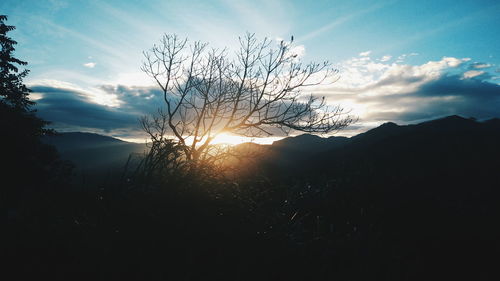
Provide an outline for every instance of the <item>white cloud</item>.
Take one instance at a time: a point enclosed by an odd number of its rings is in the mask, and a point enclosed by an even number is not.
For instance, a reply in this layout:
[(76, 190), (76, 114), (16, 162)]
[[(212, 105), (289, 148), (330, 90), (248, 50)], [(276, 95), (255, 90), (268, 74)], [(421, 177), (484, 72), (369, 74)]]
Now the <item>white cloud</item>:
[(28, 86), (33, 87), (39, 87), (55, 89), (67, 91), (71, 92), (84, 98), (90, 102), (96, 104), (109, 107), (119, 107), (124, 103), (120, 100), (119, 100), (117, 95), (113, 93), (109, 93), (103, 90), (98, 87), (81, 87), (75, 84), (63, 81), (50, 79), (41, 79), (29, 82)]
[[(476, 77), (486, 72), (470, 69), (471, 65), (466, 58), (445, 57), (436, 61), (431, 61), (418, 65), (405, 64), (383, 61), (379, 59), (373, 60), (368, 56), (352, 58), (343, 62), (339, 65), (341, 79), (331, 85), (314, 88), (309, 92), (321, 96), (325, 96), (330, 104), (339, 104), (361, 119), (354, 131), (341, 131), (340, 134), (350, 135), (379, 125), (384, 122), (390, 121), (404, 123), (418, 122), (454, 114), (462, 114), (469, 116), (483, 117), (500, 115), (500, 110), (493, 108), (499, 104), (495, 99), (500, 99), (500, 90), (493, 84), (478, 79), (472, 80), (463, 79)], [(491, 98), (487, 105), (477, 106), (484, 103), (485, 96)], [(403, 59), (413, 54), (406, 54), (398, 57)]]
[(469, 71), (465, 71), (467, 72), (463, 73), (463, 77), (464, 79), (468, 79), (471, 78), (476, 77), (485, 73), (485, 71), (471, 70)]
[(380, 60), (381, 62), (385, 62), (390, 60), (392, 57), (393, 56), (388, 55), (384, 55)]
[(483, 63), (476, 63), (472, 65), (473, 68), (478, 69), (488, 68), (491, 67), (491, 64)]
[[(384, 122), (391, 121), (402, 124), (418, 122), (453, 114), (459, 114), (481, 118), (500, 116), (500, 86), (489, 82), (486, 75), (482, 76), (486, 71), (472, 69), (475, 64), (466, 58), (443, 57), (441, 60), (431, 61), (418, 65), (403, 64), (381, 59), (372, 59), (367, 55), (357, 56), (343, 62), (338, 67), (340, 71), (340, 80), (332, 84), (307, 88), (303, 89), (305, 94), (312, 94), (326, 97), (329, 104), (342, 106), (352, 114), (359, 117), (360, 122), (338, 133), (344, 135), (353, 135), (377, 126)], [(53, 80), (35, 81), (42, 96), (34, 96), (41, 102), (53, 92), (63, 90), (72, 93), (85, 101), (85, 108), (102, 108), (110, 119), (119, 112), (124, 124), (130, 124), (130, 120), (141, 114), (146, 113), (161, 103), (161, 97), (153, 94), (156, 88), (146, 76), (137, 72), (131, 72), (117, 76), (115, 80), (108, 80), (107, 87), (97, 82), (84, 88), (68, 83)], [(300, 45), (290, 49), (300, 57), (305, 54), (305, 47)], [(399, 57), (407, 57), (412, 54), (407, 54)], [(44, 85), (48, 90), (42, 92)], [(129, 132), (128, 137), (134, 132)]]
[(89, 62), (82, 65), (88, 68), (93, 68), (97, 65), (96, 64), (95, 62)]
[(156, 86), (151, 77), (147, 76), (144, 72), (140, 71), (135, 71), (137, 72), (123, 72), (119, 73), (112, 79), (107, 83), (106, 84), (114, 85), (135, 86), (144, 86), (142, 87), (151, 86)]
[(369, 56), (371, 52), (372, 51), (367, 51), (359, 53), (359, 56), (363, 56), (361, 57), (365, 56)]
[(302, 58), (305, 54), (306, 50), (304, 45), (299, 45), (292, 47), (289, 51), (291, 55), (296, 55), (297, 58)]
[(397, 57), (396, 63), (400, 63), (404, 62), (406, 58), (413, 56), (417, 56), (419, 54), (417, 53), (410, 53), (408, 54), (403, 54)]

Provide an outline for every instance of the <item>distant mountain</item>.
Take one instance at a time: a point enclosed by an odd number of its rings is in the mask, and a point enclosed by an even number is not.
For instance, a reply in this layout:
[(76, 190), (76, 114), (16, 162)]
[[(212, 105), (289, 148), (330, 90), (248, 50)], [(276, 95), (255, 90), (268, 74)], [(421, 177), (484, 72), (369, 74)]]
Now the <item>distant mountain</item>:
[(335, 137), (323, 138), (315, 135), (307, 134), (303, 134), (298, 136), (285, 138), (284, 139), (273, 142), (272, 147), (279, 150), (303, 151), (312, 152), (318, 152), (333, 149), (341, 146), (347, 143), (348, 139), (347, 137)]
[(493, 130), (500, 130), (500, 119), (498, 118), (494, 118), (483, 122), (484, 126), (488, 129)]
[(48, 144), (56, 146), (60, 152), (77, 149), (89, 148), (93, 148), (103, 146), (107, 146), (113, 144), (122, 144), (127, 142), (115, 138), (101, 135), (93, 133), (77, 132), (67, 132), (63, 133), (58, 133), (57, 135), (44, 137), (43, 141)]
[[(448, 165), (450, 161), (466, 165), (465, 161), (472, 161), (473, 155), (477, 155), (483, 159), (475, 159), (479, 165), (495, 165), (495, 155), (500, 159), (498, 152), (500, 141), (500, 119), (493, 119), (482, 122), (454, 115), (414, 125), (400, 125), (390, 122), (352, 137), (333, 137), (325, 138), (308, 134), (285, 138), (265, 147), (252, 143), (239, 145), (238, 150), (250, 158), (258, 154), (258, 159), (250, 161), (255, 165), (269, 171), (273, 174), (291, 174), (299, 176), (303, 173), (318, 174), (337, 174), (341, 171), (352, 169), (360, 165), (371, 165), (377, 169), (392, 169), (399, 170), (405, 167), (416, 169), (419, 164), (421, 169), (434, 165)], [(73, 162), (78, 170), (97, 171), (122, 168), (130, 154), (142, 153), (147, 149), (144, 144), (131, 143), (109, 137), (91, 133), (72, 132), (44, 138), (44, 142), (54, 145), (60, 152), (63, 158)], [(239, 162), (248, 165), (248, 161)], [(449, 158), (442, 158), (445, 154)]]
[(476, 164), (486, 164), (495, 162), (495, 155), (500, 157), (499, 151), (500, 137), (500, 119), (493, 119), (482, 122), (454, 115), (443, 118), (412, 125), (400, 125), (390, 122), (350, 138), (340, 137), (323, 138), (306, 134), (295, 137), (286, 138), (273, 143), (269, 150), (273, 152), (272, 156), (264, 161), (272, 169), (281, 170), (295, 174), (299, 172), (322, 173), (328, 173), (333, 170), (345, 170), (347, 164), (354, 166), (369, 162), (378, 167), (392, 167), (393, 165), (403, 167), (415, 167), (416, 163), (423, 164), (418, 161), (433, 163), (439, 163), (445, 160), (440, 155), (445, 154), (451, 157), (447, 160), (467, 164), (462, 161), (475, 154), (483, 158)]
[(299, 163), (303, 164), (305, 160), (308, 161), (311, 156), (317, 154), (341, 147), (347, 143), (349, 139), (345, 137), (335, 137), (323, 138), (315, 135), (307, 134), (303, 134), (295, 137), (289, 137), (273, 142), (272, 145), (267, 147), (265, 158), (275, 166), (279, 166), (279, 169), (283, 169), (286, 170), (297, 165)]
[(75, 132), (70, 132), (66, 133), (59, 133), (59, 135), (44, 137), (43, 142), (55, 146), (60, 153), (62, 158), (70, 161), (75, 164), (77, 171), (83, 171), (92, 173), (101, 172), (107, 172), (111, 170), (121, 169), (125, 164), (130, 154), (134, 154), (143, 153), (147, 147), (143, 144), (140, 144), (127, 142), (114, 138), (91, 133)]

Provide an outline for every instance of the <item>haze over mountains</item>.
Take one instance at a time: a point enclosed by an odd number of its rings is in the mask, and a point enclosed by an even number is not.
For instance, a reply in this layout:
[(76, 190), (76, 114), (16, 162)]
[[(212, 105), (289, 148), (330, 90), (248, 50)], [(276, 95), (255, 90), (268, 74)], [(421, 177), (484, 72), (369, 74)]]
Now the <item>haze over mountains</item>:
[[(443, 118), (412, 125), (405, 125), (401, 126), (391, 122), (386, 123), (378, 127), (350, 138), (338, 137), (331, 137), (326, 139), (309, 135), (303, 135), (293, 138), (289, 138), (273, 143), (273, 148), (288, 157), (290, 161), (306, 161), (311, 169), (325, 170), (332, 162), (349, 161), (378, 157), (385, 162), (392, 158), (400, 157), (399, 161), (406, 162), (411, 160), (407, 159), (418, 151), (420, 156), (425, 155), (433, 158), (447, 152), (456, 153), (455, 157), (464, 156), (468, 153), (475, 153), (485, 158), (478, 165), (484, 165), (489, 157), (493, 157), (493, 153), (497, 152), (496, 147), (500, 140), (500, 119), (495, 118), (482, 122), (454, 115)], [(442, 160), (439, 156), (434, 162)], [(491, 151), (483, 151), (486, 149), (494, 149)]]
[(127, 142), (114, 138), (91, 133), (73, 132), (66, 133), (61, 133), (55, 136), (49, 136), (42, 139), (46, 143), (55, 146), (61, 155), (62, 159), (71, 161), (75, 166), (78, 171), (84, 171), (92, 173), (100, 172), (110, 169), (118, 169), (123, 168), (130, 154), (141, 154), (145, 152), (146, 148), (146, 144), (140, 144)]
[[(275, 142), (271, 145), (253, 145), (265, 151), (267, 155), (260, 159), (269, 165), (283, 170), (294, 169), (310, 172), (326, 172), (333, 163), (351, 161), (355, 159), (379, 157), (385, 155), (387, 162), (389, 158), (404, 157), (416, 151), (425, 154), (433, 152), (442, 154), (451, 149), (457, 149), (456, 153), (494, 148), (500, 134), (500, 119), (493, 119), (481, 122), (456, 115), (412, 125), (400, 125), (390, 122), (368, 131), (349, 138), (333, 136), (326, 138), (308, 134), (304, 134), (294, 137), (288, 137)], [(45, 143), (54, 145), (62, 155), (63, 159), (69, 160), (75, 164), (77, 169), (89, 171), (96, 171), (104, 169), (119, 169), (124, 165), (130, 154), (140, 155), (147, 150), (146, 144), (131, 143), (114, 138), (91, 133), (72, 132), (44, 138)], [(404, 162), (409, 159), (399, 159)]]

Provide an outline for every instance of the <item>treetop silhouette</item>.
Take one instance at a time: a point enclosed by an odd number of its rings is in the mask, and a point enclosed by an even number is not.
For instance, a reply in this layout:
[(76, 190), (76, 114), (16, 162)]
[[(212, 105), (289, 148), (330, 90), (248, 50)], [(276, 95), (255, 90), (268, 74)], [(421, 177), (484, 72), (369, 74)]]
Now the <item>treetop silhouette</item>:
[(0, 80), (1, 78), (0, 89), (1, 103), (8, 105), (21, 110), (26, 110), (34, 103), (28, 99), (30, 91), (23, 83), (23, 78), (25, 78), (29, 72), (28, 70), (19, 71), (18, 66), (22, 66), (27, 65), (27, 62), (18, 59), (13, 56), (17, 42), (8, 36), (7, 33), (14, 30), (16, 27), (5, 24), (7, 17), (6, 15), (0, 15), (0, 43), (1, 47), (0, 56)]
[(218, 157), (211, 152), (211, 143), (221, 132), (251, 137), (271, 136), (278, 129), (287, 134), (292, 130), (313, 133), (329, 133), (343, 128), (352, 123), (354, 118), (340, 106), (331, 106), (326, 103), (325, 98), (312, 95), (304, 96), (303, 89), (336, 81), (337, 70), (332, 68), (330, 62), (304, 64), (293, 48), (293, 39), (289, 42), (282, 41), (275, 45), (273, 40), (266, 38), (260, 41), (252, 34), (248, 33), (239, 39), (240, 46), (233, 57), (227, 50), (210, 49), (206, 43), (196, 42), (189, 46), (187, 39), (181, 39), (175, 35), (164, 35), (159, 44), (144, 53), (145, 61), (141, 69), (155, 81), (163, 93), (166, 108), (161, 108), (155, 117), (143, 117), (142, 123), (145, 130), (156, 140), (173, 137), (181, 146), (187, 160), (198, 161), (209, 161)]

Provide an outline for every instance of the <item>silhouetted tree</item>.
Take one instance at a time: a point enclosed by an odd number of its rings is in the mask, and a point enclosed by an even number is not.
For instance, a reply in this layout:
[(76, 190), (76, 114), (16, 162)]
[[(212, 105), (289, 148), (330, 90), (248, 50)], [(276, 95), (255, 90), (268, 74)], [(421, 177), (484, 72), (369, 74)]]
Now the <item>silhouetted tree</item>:
[(0, 129), (2, 136), (0, 141), (1, 153), (2, 192), (9, 203), (13, 203), (29, 190), (36, 190), (49, 183), (53, 178), (57, 166), (58, 156), (54, 148), (41, 143), (40, 137), (52, 131), (44, 128), (49, 123), (35, 116), (35, 111), (31, 108), (35, 103), (29, 100), (30, 89), (22, 82), (27, 75), (29, 70), (20, 70), (19, 67), (27, 65), (27, 62), (14, 57), (15, 45), (18, 43), (8, 36), (8, 33), (16, 28), (5, 24), (8, 16), (0, 15), (0, 42), (1, 46), (0, 57)]
[(18, 59), (13, 56), (15, 49), (16, 42), (12, 38), (8, 37), (7, 33), (14, 30), (15, 26), (9, 26), (4, 23), (7, 19), (7, 15), (0, 15), (0, 43), (2, 48), (0, 54), (0, 72), (1, 80), (0, 89), (1, 103), (21, 111), (26, 111), (33, 102), (29, 101), (28, 97), (30, 90), (24, 85), (22, 80), (26, 77), (29, 71), (27, 70), (19, 71), (17, 64), (21, 66), (27, 65), (27, 62)]
[[(180, 145), (188, 162), (213, 162), (220, 158), (219, 150), (213, 150), (212, 142), (220, 133), (227, 133), (253, 137), (272, 135), (273, 126), (287, 133), (293, 130), (314, 133), (327, 133), (341, 129), (353, 122), (353, 118), (339, 106), (329, 107), (323, 98), (319, 98), (312, 95), (305, 97), (301, 95), (303, 88), (335, 82), (337, 72), (329, 62), (302, 64), (291, 42), (280, 41), (275, 47), (270, 39), (258, 41), (253, 34), (248, 34), (240, 40), (240, 46), (234, 59), (226, 50), (208, 50), (206, 43), (196, 42), (189, 47), (186, 39), (181, 39), (174, 35), (164, 35), (160, 43), (144, 54), (146, 60), (141, 69), (156, 81), (162, 91), (166, 109), (159, 112), (160, 116), (155, 119), (164, 122), (157, 125), (163, 127)], [(142, 124), (153, 124), (146, 118)]]

